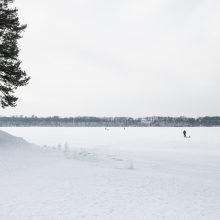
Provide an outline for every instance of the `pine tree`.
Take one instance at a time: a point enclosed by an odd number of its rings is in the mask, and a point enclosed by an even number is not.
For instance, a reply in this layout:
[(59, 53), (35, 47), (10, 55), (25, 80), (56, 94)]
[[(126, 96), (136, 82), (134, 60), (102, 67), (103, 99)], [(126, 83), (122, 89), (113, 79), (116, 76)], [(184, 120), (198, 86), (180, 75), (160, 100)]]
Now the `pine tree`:
[(18, 57), (19, 53), (19, 50), (17, 42), (21, 37), (21, 32), (25, 30), (26, 26), (19, 23), (18, 12), (16, 8), (12, 8), (8, 5), (14, 2), (14, 0), (0, 0), (0, 100), (2, 108), (9, 106), (13, 107), (16, 106), (16, 102), (18, 98), (14, 96), (15, 91), (18, 87), (27, 85), (30, 78), (26, 74), (26, 72), (22, 70), (20, 66), (21, 62)]

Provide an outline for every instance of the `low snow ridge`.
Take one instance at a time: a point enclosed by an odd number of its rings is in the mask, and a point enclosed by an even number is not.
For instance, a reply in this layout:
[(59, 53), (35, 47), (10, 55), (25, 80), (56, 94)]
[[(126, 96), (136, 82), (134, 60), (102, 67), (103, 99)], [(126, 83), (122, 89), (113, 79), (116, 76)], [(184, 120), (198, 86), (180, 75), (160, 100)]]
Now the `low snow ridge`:
[(11, 145), (17, 145), (19, 144), (26, 145), (27, 143), (23, 138), (17, 137), (14, 136), (9, 134), (6, 132), (0, 130), (0, 146)]

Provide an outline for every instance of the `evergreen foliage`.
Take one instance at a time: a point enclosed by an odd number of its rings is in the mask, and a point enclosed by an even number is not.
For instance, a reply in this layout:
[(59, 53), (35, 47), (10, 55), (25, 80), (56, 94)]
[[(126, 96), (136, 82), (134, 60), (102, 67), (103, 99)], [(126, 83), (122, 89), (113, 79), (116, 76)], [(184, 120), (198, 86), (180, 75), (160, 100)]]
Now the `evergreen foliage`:
[(9, 4), (14, 2), (14, 0), (0, 0), (0, 101), (3, 108), (8, 106), (12, 106), (12, 107), (16, 106), (16, 102), (18, 98), (14, 96), (15, 91), (18, 87), (27, 85), (30, 78), (26, 76), (26, 72), (22, 70), (20, 66), (21, 62), (18, 57), (19, 53), (19, 50), (17, 42), (21, 37), (21, 32), (25, 30), (26, 26), (19, 23), (18, 12), (16, 8), (9, 7)]

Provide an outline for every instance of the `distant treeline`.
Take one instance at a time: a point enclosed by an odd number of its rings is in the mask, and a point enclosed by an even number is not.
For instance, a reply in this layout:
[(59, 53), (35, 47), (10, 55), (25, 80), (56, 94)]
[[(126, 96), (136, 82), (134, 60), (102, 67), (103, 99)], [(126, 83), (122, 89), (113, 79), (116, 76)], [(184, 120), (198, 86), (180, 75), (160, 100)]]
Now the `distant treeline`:
[(150, 117), (139, 118), (123, 117), (61, 117), (57, 116), (49, 117), (40, 117), (34, 116), (30, 117), (20, 116), (14, 116), (10, 117), (0, 116), (0, 127), (38, 127), (36, 126), (45, 127), (197, 127), (201, 126), (206, 127), (216, 126), (220, 126), (220, 117), (201, 117), (197, 118), (179, 117), (156, 117), (158, 116)]

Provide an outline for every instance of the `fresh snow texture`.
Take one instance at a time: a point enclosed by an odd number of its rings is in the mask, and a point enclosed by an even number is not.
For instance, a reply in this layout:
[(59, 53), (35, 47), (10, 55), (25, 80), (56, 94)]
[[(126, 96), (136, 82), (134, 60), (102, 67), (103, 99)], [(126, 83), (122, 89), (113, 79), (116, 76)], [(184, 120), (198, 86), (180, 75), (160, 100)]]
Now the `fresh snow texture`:
[(91, 220), (204, 220), (220, 220), (220, 128), (185, 128), (191, 138), (183, 139), (182, 128), (77, 128), (1, 128), (3, 130), (22, 137), (30, 142), (40, 145), (36, 146), (28, 144), (22, 139), (14, 137), (4, 132), (0, 132), (0, 220), (78, 220), (82, 219)]

